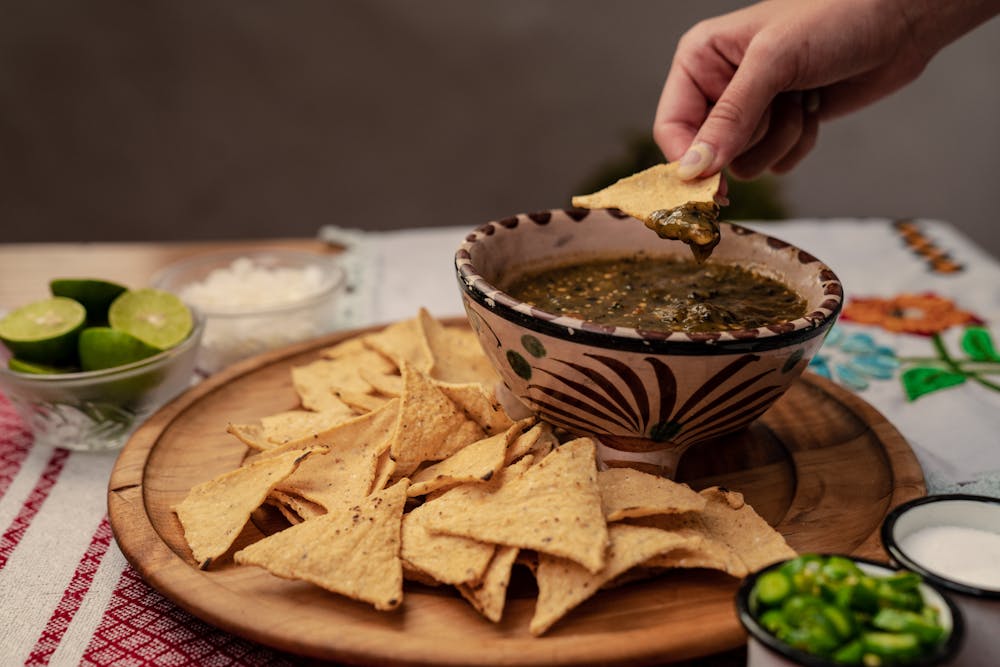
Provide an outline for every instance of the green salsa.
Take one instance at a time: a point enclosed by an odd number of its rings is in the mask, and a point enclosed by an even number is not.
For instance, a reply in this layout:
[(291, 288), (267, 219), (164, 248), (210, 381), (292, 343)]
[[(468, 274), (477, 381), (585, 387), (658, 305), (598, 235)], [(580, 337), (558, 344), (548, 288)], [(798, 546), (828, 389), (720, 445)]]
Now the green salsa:
[(541, 310), (559, 315), (565, 315), (601, 324), (650, 330), (696, 332), (740, 330), (784, 322), (804, 316), (806, 305), (804, 299), (779, 281), (731, 264), (657, 258), (640, 253), (632, 256), (590, 259), (568, 264), (552, 265), (515, 276), (504, 289), (508, 294)]
[(712, 202), (689, 202), (673, 209), (654, 210), (644, 222), (646, 227), (656, 232), (659, 237), (664, 239), (679, 240), (689, 245), (696, 261), (702, 263), (709, 257), (721, 238), (718, 222), (719, 208)]

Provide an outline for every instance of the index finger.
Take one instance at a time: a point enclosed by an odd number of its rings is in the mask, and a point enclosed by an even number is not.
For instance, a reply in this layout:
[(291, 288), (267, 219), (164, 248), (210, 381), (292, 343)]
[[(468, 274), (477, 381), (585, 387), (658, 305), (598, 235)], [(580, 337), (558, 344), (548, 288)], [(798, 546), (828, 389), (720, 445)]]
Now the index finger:
[(691, 144), (695, 136), (708, 114), (709, 102), (696, 83), (676, 57), (670, 69), (659, 100), (654, 120), (653, 137), (669, 161), (675, 161), (681, 158)]
[(784, 90), (791, 90), (790, 86), (795, 70), (788, 52), (764, 39), (760, 39), (751, 43), (734, 75), (697, 133), (694, 143), (708, 146), (712, 159), (700, 173), (705, 174), (715, 173), (727, 165), (744, 150), (776, 96)]

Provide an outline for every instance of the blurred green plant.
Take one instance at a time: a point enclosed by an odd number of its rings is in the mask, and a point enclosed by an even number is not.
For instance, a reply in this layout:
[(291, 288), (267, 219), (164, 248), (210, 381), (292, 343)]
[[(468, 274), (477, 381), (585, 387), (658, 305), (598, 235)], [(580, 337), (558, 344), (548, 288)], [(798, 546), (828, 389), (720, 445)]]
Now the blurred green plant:
[[(774, 220), (787, 218), (787, 209), (781, 198), (779, 180), (770, 176), (764, 176), (750, 181), (740, 181), (727, 177), (730, 205), (723, 208), (720, 217), (727, 220)], [(583, 193), (594, 192), (608, 186), (620, 179), (665, 161), (662, 153), (649, 134), (634, 132), (627, 137), (624, 154), (620, 157), (608, 160), (600, 164), (592, 175), (581, 184), (576, 192)]]

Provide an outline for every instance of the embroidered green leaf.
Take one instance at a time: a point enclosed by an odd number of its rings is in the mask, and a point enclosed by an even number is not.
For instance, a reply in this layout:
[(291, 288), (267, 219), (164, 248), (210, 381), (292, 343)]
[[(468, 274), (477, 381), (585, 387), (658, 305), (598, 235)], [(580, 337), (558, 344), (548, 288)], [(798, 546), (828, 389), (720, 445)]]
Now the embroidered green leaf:
[(1000, 356), (997, 352), (990, 333), (986, 328), (975, 326), (966, 328), (961, 341), (962, 349), (968, 354), (970, 358), (976, 361), (987, 362), (1000, 362)]
[(962, 374), (936, 368), (924, 367), (913, 367), (902, 373), (901, 378), (908, 399), (912, 401), (922, 396), (945, 388), (962, 384), (967, 378)]

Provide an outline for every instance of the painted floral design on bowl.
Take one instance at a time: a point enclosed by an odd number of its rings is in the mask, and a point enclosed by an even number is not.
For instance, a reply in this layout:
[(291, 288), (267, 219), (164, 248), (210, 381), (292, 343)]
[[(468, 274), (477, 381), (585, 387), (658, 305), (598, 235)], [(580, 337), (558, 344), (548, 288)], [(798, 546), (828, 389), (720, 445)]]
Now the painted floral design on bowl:
[(808, 364), (840, 310), (844, 291), (835, 274), (815, 257), (778, 239), (735, 225), (723, 223), (723, 238), (712, 258), (738, 264), (784, 281), (807, 300), (807, 315), (794, 321), (740, 331), (696, 333), (649, 331), (603, 325), (548, 313), (512, 298), (497, 287), (524, 268), (561, 260), (642, 252), (665, 257), (685, 257), (686, 246), (654, 239), (642, 224), (615, 210), (567, 209), (519, 215), (486, 224), (469, 235), (456, 253), (455, 267), (469, 321), (510, 394), (549, 421), (576, 434), (594, 435), (602, 444), (602, 458), (609, 465), (646, 465), (671, 470), (686, 447), (741, 429), (766, 411)]

